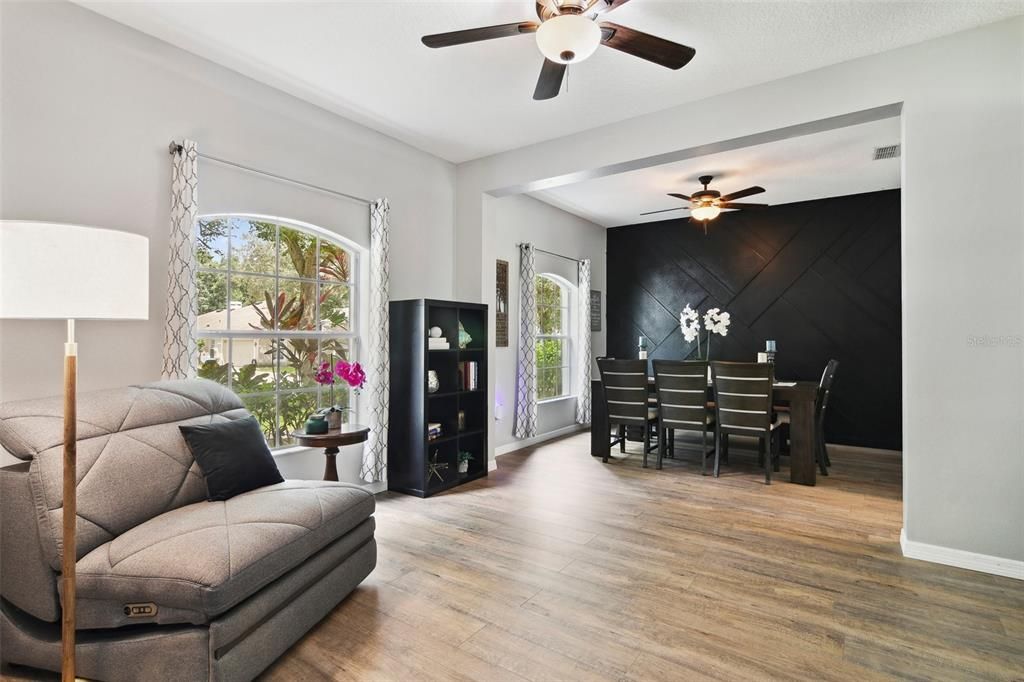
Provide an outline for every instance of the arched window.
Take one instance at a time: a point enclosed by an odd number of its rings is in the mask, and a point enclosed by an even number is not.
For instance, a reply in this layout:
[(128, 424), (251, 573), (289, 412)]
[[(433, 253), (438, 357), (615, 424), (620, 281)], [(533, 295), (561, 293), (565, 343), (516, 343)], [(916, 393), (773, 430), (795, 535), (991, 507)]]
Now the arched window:
[(569, 396), (571, 392), (571, 344), (570, 283), (556, 275), (542, 274), (536, 277), (536, 291), (538, 327), (536, 336), (537, 400), (541, 401)]
[[(318, 408), (330, 404), (330, 389), (319, 387), (313, 376), (322, 361), (356, 359), (355, 258), (338, 237), (314, 227), (270, 218), (239, 215), (201, 216), (196, 244), (198, 315), (197, 323), (199, 376), (220, 382), (232, 389), (259, 420), (270, 446), (290, 444), (289, 433), (302, 427), (308, 416)], [(334, 386), (334, 403), (347, 408), (352, 400), (344, 384)]]

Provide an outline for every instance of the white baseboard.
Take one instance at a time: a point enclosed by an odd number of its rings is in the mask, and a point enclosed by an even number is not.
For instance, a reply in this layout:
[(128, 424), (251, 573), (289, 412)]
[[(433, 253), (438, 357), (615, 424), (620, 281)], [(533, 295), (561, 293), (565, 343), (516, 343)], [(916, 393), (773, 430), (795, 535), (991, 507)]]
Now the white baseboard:
[(1024, 561), (982, 554), (915, 541), (907, 540), (905, 529), (901, 529), (900, 544), (903, 555), (908, 558), (926, 561), (1017, 579), (1024, 580)]
[(529, 438), (517, 440), (499, 447), (495, 448), (495, 457), (513, 452), (557, 438), (584, 430), (589, 429), (589, 426), (574, 424), (568, 426)]

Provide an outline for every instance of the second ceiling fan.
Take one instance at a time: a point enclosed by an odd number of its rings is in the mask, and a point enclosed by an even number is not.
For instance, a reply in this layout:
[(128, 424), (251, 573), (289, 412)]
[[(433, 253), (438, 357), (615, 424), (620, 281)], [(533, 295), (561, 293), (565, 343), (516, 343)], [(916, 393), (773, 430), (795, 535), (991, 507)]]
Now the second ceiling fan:
[(592, 55), (600, 44), (674, 70), (684, 67), (696, 54), (693, 48), (609, 22), (596, 22), (599, 16), (625, 4), (630, 0), (536, 0), (536, 12), (541, 22), (526, 21), (423, 36), (422, 41), (427, 47), (438, 48), (524, 34), (535, 34), (539, 49), (545, 57), (533, 98), (537, 100), (551, 99), (559, 94), (567, 65), (580, 62)]
[(675, 193), (668, 193), (669, 196), (688, 202), (688, 206), (645, 212), (640, 215), (649, 215), (672, 211), (690, 209), (690, 222), (701, 222), (706, 236), (708, 222), (718, 217), (722, 209), (758, 209), (767, 208), (769, 204), (755, 203), (738, 203), (734, 200), (765, 192), (764, 187), (754, 186), (722, 196), (719, 191), (707, 189), (714, 176), (707, 175), (697, 178), (704, 188), (690, 195)]

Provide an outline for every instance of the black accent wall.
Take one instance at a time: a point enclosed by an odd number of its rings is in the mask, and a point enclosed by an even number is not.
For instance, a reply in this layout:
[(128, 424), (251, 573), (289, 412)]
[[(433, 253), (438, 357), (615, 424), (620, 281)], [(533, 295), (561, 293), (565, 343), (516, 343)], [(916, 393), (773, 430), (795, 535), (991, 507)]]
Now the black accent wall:
[(727, 337), (712, 337), (712, 360), (754, 361), (767, 338), (777, 340), (777, 377), (817, 381), (830, 357), (840, 360), (826, 426), (828, 442), (896, 449), (901, 449), (901, 400), (900, 191), (891, 190), (775, 206), (763, 210), (724, 213), (709, 225), (708, 235), (685, 218), (608, 229), (607, 234), (607, 353), (614, 357), (636, 357), (638, 336), (646, 336), (650, 358), (684, 358), (696, 354), (696, 343), (684, 342), (679, 327), (678, 315), (687, 302), (702, 313), (716, 306), (732, 314)]

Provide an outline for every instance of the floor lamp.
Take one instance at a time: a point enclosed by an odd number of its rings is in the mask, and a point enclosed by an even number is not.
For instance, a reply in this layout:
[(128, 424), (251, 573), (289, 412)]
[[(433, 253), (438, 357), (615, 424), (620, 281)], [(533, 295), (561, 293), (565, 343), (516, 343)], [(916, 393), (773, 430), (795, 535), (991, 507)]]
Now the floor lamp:
[(61, 319), (67, 322), (67, 341), (64, 348), (63, 492), (62, 611), (62, 681), (75, 680), (75, 587), (77, 506), (76, 501), (76, 412), (77, 344), (75, 340), (75, 320), (148, 320), (148, 238), (118, 231), (72, 225), (24, 221), (0, 221), (0, 319)]

